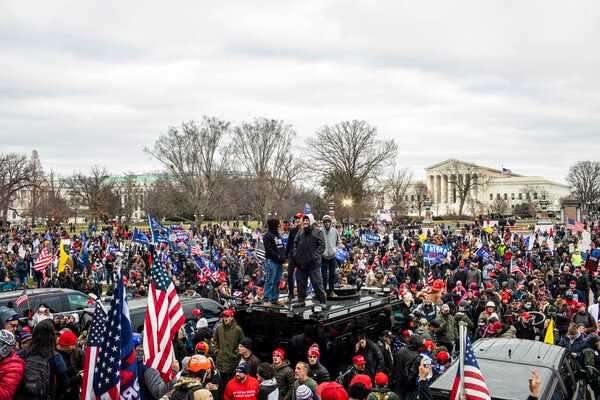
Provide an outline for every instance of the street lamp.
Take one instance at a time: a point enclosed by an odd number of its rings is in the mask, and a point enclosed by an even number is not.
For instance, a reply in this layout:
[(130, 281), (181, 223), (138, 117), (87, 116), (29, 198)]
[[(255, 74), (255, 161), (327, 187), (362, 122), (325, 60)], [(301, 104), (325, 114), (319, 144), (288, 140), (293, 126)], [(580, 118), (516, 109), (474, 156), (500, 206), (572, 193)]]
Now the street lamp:
[(352, 198), (344, 198), (342, 201), (342, 205), (347, 211), (347, 219), (348, 225), (350, 222), (350, 208), (352, 207), (353, 203), (353, 202)]

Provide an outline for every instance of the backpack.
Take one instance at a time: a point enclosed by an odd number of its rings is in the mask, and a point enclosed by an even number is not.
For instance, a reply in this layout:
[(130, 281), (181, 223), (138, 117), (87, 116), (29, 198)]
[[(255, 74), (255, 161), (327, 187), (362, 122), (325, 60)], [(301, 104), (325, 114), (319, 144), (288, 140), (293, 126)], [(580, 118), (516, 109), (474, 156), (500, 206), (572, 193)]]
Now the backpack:
[(171, 393), (162, 397), (161, 400), (193, 400), (194, 396), (194, 392), (204, 388), (203, 384), (197, 379), (188, 377), (180, 377), (174, 385)]
[(50, 397), (49, 393), (50, 379), (50, 365), (47, 359), (39, 355), (34, 355), (26, 358), (23, 376), (18, 392), (17, 398), (29, 399), (33, 398), (38, 399), (46, 399)]

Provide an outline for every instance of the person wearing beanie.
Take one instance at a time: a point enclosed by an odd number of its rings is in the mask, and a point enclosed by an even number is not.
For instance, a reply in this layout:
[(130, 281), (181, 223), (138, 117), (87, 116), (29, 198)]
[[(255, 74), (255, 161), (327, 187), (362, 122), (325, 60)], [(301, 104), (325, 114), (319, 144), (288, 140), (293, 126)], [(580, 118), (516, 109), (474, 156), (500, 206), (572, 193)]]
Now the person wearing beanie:
[(25, 364), (22, 358), (15, 354), (16, 341), (14, 335), (9, 330), (0, 330), (0, 399), (12, 399), (14, 396), (21, 382), (24, 372)]
[(317, 391), (317, 396), (322, 400), (349, 400), (348, 394), (342, 385), (336, 382), (324, 382), (318, 386)]
[(5, 306), (0, 306), (0, 329), (4, 329), (10, 332), (15, 335), (19, 324), (17, 312), (13, 309)]
[(257, 370), (260, 360), (252, 351), (253, 347), (253, 343), (251, 338), (247, 337), (241, 340), (238, 346), (238, 352), (240, 355), (240, 363), (245, 363), (248, 367), (248, 374), (253, 377), (257, 378)]
[(320, 351), (318, 346), (315, 342), (309, 349), (307, 353), (307, 356), (309, 368), (309, 376), (313, 379), (319, 384), (330, 380), (330, 376), (329, 372), (320, 362)]
[[(298, 362), (296, 366), (294, 371), (295, 379), (292, 390), (290, 394), (287, 398), (289, 400), (307, 400), (311, 399), (316, 396), (317, 385), (316, 381), (309, 377), (309, 365), (303, 362)], [(298, 399), (297, 395), (298, 393), (298, 389), (302, 386), (307, 387), (311, 391), (310, 398), (302, 389), (301, 392), (303, 399)]]
[(277, 219), (269, 219), (267, 222), (268, 232), (264, 235), (263, 240), (265, 251), (265, 262), (264, 266), (265, 276), (264, 294), (266, 306), (273, 305), (280, 305), (279, 298), (279, 284), (281, 277), (283, 268), (282, 264), (286, 261), (285, 247), (279, 232), (280, 221)]
[(368, 395), (367, 400), (398, 400), (400, 399), (398, 395), (390, 390), (389, 385), (389, 379), (388, 375), (383, 372), (377, 372), (374, 379), (375, 385), (372, 389), (370, 394)]
[(279, 390), (279, 399), (286, 399), (291, 391), (295, 380), (294, 373), (289, 362), (285, 357), (285, 350), (278, 348), (272, 352), (272, 365), (274, 370), (274, 374)]
[(239, 363), (238, 348), (239, 343), (245, 336), (243, 330), (236, 322), (234, 318), (235, 311), (227, 309), (222, 312), (222, 323), (216, 327), (213, 339), (216, 347), (216, 365), (222, 376), (224, 382), (228, 382), (233, 375), (236, 367)]
[(224, 400), (257, 400), (259, 391), (259, 383), (257, 379), (248, 375), (248, 368), (243, 362), (235, 368), (235, 375), (227, 384), (224, 391)]
[(321, 270), (322, 256), (325, 250), (325, 238), (323, 233), (320, 229), (313, 225), (311, 219), (312, 215), (304, 215), (302, 221), (302, 227), (295, 236), (293, 255), (294, 259), (297, 263), (296, 280), (298, 291), (298, 300), (301, 305), (305, 301), (307, 296), (308, 280), (310, 279), (315, 292), (315, 297), (322, 305), (326, 306), (326, 293), (323, 286), (323, 282)]
[(325, 241), (325, 249), (322, 258), (322, 263), (321, 268), (323, 279), (323, 285), (326, 292), (329, 297), (333, 297), (335, 295), (334, 290), (334, 285), (336, 281), (336, 269), (337, 265), (336, 254), (338, 244), (340, 239), (339, 234), (336, 228), (332, 226), (332, 218), (328, 215), (324, 215), (322, 219), (323, 225), (322, 230)]
[(296, 400), (311, 400), (315, 397), (311, 389), (306, 385), (302, 384), (301, 386), (300, 384), (296, 390), (295, 395)]
[(82, 380), (82, 376), (80, 372), (83, 370), (84, 358), (84, 353), (77, 346), (77, 336), (69, 329), (64, 329), (60, 334), (57, 340), (56, 349), (63, 359), (66, 367), (66, 372), (68, 376), (72, 378), (69, 383), (69, 387), (65, 388), (65, 392), (61, 398), (65, 400), (74, 400), (78, 399)]
[(258, 400), (279, 400), (279, 391), (276, 379), (274, 378), (274, 374), (273, 366), (268, 363), (260, 363), (258, 367), (258, 380), (260, 384), (259, 392), (258, 396)]

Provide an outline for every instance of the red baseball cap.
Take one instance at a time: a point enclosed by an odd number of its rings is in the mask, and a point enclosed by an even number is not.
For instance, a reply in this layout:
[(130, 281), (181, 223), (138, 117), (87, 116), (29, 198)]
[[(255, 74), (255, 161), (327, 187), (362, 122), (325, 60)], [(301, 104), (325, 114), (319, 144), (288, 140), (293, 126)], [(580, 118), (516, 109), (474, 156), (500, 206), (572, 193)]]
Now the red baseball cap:
[(357, 355), (352, 358), (352, 363), (358, 365), (366, 365), (366, 361), (363, 355)]
[(233, 317), (235, 315), (235, 311), (231, 309), (227, 309), (223, 311), (222, 315), (225, 317)]
[(352, 378), (350, 382), (349, 387), (359, 383), (363, 385), (368, 391), (372, 390), (372, 383), (371, 379), (368, 375), (362, 374), (357, 374)]
[(449, 353), (446, 351), (441, 351), (437, 353), (436, 358), (438, 362), (438, 363), (443, 365), (445, 364), (449, 361), (450, 357)]
[(60, 335), (58, 338), (58, 344), (62, 346), (72, 346), (76, 345), (77, 341), (77, 337), (71, 330), (67, 329), (65, 329)]
[(383, 372), (377, 372), (375, 375), (374, 380), (376, 385), (381, 386), (383, 386), (388, 385), (389, 381), (389, 377)]

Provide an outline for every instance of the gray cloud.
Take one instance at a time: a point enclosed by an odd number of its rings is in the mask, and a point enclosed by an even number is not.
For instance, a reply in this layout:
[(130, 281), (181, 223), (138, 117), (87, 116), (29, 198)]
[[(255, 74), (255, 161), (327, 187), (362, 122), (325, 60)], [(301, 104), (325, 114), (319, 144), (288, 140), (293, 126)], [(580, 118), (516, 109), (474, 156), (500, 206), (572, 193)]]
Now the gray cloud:
[(397, 139), (400, 149), (398, 164), (413, 169), (418, 177), (424, 168), (450, 156), (495, 167), (506, 166), (521, 174), (541, 175), (562, 181), (573, 161), (598, 158), (600, 123), (600, 55), (595, 49), (600, 38), (600, 5), (593, 1), (553, 4), (546, 2), (469, 1), (446, 3), (427, 1), (412, 3), (324, 1), (304, 2), (272, 1), (201, 4), (173, 2), (160, 7), (137, 1), (116, 5), (57, 2), (37, 5), (34, 10), (14, 0), (0, 4), (0, 151), (39, 152), (45, 167), (63, 173), (86, 169), (93, 164), (105, 165), (114, 172), (153, 170), (160, 167), (141, 151), (170, 126), (208, 113), (237, 122), (263, 115), (283, 119), (297, 127), (299, 144), (322, 125), (350, 118), (366, 119), (377, 126), (382, 137)]

